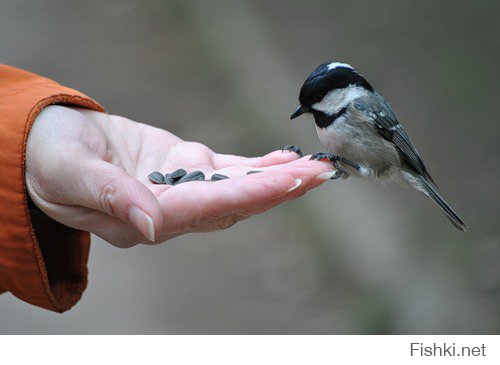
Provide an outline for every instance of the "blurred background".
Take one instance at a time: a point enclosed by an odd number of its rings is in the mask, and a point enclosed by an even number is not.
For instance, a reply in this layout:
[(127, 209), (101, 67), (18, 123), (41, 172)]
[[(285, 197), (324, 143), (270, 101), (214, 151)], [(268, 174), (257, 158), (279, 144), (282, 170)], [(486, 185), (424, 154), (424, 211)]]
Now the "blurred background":
[(327, 183), (302, 198), (218, 233), (181, 236), (163, 245), (120, 250), (94, 237), (89, 264), (89, 285), (82, 299), (71, 311), (60, 315), (28, 305), (9, 294), (0, 295), (0, 333), (113, 334), (500, 334), (499, 122), (498, 115), (500, 36), (500, 2), (496, 1), (180, 1), (154, 0), (128, 1), (0, 0), (0, 62), (38, 73), (86, 93), (104, 105), (109, 112), (167, 129), (187, 140), (200, 141), (218, 152), (259, 156), (293, 142), (309, 153), (322, 150), (311, 118), (287, 120), (297, 104), (298, 90), (309, 73), (322, 62), (335, 60), (353, 64), (388, 100), (418, 147), (442, 192), (471, 228), (467, 234), (457, 231), (424, 195), (396, 186), (381, 186), (354, 179)]

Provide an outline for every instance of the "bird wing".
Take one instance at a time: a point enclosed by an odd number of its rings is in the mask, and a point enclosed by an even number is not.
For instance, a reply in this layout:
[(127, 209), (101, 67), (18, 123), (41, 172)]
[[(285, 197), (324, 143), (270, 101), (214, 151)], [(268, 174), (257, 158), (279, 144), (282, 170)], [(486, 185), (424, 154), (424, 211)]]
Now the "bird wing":
[(395, 144), (404, 160), (417, 172), (421, 175), (427, 178), (434, 184), (434, 182), (427, 170), (426, 166), (408, 135), (399, 122), (391, 108), (387, 102), (381, 95), (377, 93), (372, 98), (363, 97), (356, 99), (353, 103), (355, 108), (363, 112), (372, 118), (372, 122), (376, 131), (385, 139)]

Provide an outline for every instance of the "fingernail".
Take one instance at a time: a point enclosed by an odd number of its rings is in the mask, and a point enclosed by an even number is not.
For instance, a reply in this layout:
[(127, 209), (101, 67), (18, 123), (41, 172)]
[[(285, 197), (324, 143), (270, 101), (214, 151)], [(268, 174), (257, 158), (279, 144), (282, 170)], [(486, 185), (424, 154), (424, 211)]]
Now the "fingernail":
[(317, 176), (316, 175), (316, 179), (321, 180), (328, 180), (335, 175), (336, 171), (330, 171), (322, 173)]
[(129, 219), (133, 226), (140, 232), (148, 239), (153, 242), (155, 241), (154, 225), (152, 219), (146, 212), (141, 209), (137, 207), (132, 207), (129, 211)]
[(287, 190), (287, 193), (291, 192), (298, 188), (302, 183), (302, 180), (300, 179), (295, 179), (295, 185)]

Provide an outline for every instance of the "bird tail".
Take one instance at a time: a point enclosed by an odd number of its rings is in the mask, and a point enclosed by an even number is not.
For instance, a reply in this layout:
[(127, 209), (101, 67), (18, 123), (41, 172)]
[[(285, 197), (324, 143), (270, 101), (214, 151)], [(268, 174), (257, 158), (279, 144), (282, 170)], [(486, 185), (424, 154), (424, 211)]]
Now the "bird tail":
[(433, 201), (444, 213), (453, 225), (458, 229), (465, 232), (467, 231), (467, 226), (458, 215), (446, 202), (438, 192), (435, 186), (427, 179), (424, 177), (420, 176), (416, 179), (421, 183), (421, 189), (426, 195), (430, 197)]

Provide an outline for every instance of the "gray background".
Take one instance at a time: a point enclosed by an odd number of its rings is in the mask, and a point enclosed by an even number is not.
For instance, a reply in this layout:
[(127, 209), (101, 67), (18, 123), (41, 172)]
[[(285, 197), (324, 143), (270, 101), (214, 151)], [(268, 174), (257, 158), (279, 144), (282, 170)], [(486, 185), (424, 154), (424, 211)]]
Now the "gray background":
[(304, 197), (218, 233), (186, 235), (159, 246), (119, 250), (94, 237), (91, 252), (89, 286), (80, 303), (62, 316), (28, 305), (7, 294), (0, 296), (0, 333), (154, 333), (177, 334), (222, 333), (245, 334), (427, 334), (500, 333), (500, 274), (498, 158), (499, 13), (498, 1), (310, 1), (38, 1), (0, 0), (0, 62), (37, 72), (95, 97), (112, 113), (168, 129), (185, 139), (199, 141), (219, 152), (258, 156), (292, 142), (309, 152), (321, 150), (311, 119), (287, 120), (297, 102), (298, 91), (306, 76), (319, 64), (330, 59), (354, 64), (388, 99), (421, 152), (443, 193), (470, 226), (470, 233), (458, 233), (425, 196), (397, 186), (380, 186), (354, 179), (328, 183)]

